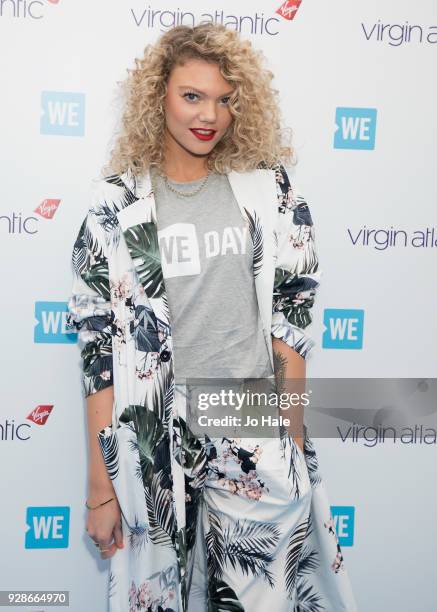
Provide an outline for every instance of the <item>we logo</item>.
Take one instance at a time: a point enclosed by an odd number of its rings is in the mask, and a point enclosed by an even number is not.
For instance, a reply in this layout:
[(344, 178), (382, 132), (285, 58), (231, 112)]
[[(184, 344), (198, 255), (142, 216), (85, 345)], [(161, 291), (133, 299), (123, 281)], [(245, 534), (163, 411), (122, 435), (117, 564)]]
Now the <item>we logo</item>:
[(323, 334), (322, 347), (330, 349), (362, 349), (363, 343), (364, 310), (358, 309), (325, 309), (324, 314), (324, 324), (326, 329)]
[(161, 261), (164, 278), (169, 278), (181, 276), (200, 274), (201, 269), (199, 253), (199, 246), (194, 224), (188, 223), (173, 224), (158, 232), (158, 237), (161, 256)]
[(335, 528), (338, 538), (340, 546), (353, 546), (354, 542), (355, 506), (331, 506), (330, 510), (334, 521)]
[(67, 325), (68, 306), (67, 302), (46, 302), (43, 301), (35, 303), (35, 314), (36, 324), (34, 330), (34, 343), (76, 343), (77, 339), (77, 333), (72, 331)]
[(41, 111), (40, 130), (41, 134), (50, 135), (79, 136), (84, 136), (85, 126), (85, 94), (81, 93), (67, 92), (43, 91), (41, 95)]
[(44, 548), (68, 548), (69, 542), (69, 530), (70, 510), (69, 506), (55, 507), (46, 506), (48, 507), (28, 507), (26, 513), (26, 519), (27, 531), (25, 535), (25, 549)]
[(334, 148), (343, 149), (367, 149), (371, 150), (375, 148), (376, 121), (377, 113), (377, 109), (367, 108), (355, 108), (337, 107), (336, 112), (335, 121), (336, 129), (334, 137)]

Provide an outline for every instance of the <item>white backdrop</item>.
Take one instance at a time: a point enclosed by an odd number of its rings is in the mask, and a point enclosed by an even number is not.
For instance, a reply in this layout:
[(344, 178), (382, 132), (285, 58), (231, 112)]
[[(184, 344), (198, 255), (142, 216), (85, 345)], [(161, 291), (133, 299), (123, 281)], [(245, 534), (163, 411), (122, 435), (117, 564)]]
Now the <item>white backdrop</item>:
[[(213, 2), (145, 2), (141, 0), (3, 0), (0, 4), (0, 54), (2, 81), (0, 123), (1, 181), (0, 241), (3, 290), (1, 304), (2, 325), (0, 435), (2, 500), (0, 589), (69, 589), (71, 611), (105, 612), (107, 563), (99, 560), (84, 531), (86, 480), (85, 404), (81, 395), (78, 349), (61, 327), (71, 287), (70, 257), (73, 242), (89, 203), (90, 186), (106, 159), (118, 112), (116, 85), (146, 45), (172, 24), (172, 13), (192, 13), (196, 24), (206, 12), (219, 17), (229, 15), (229, 28), (242, 19), (241, 33), (263, 50), (276, 77), (285, 123), (294, 129), (294, 142), (299, 160), (295, 177), (311, 208), (324, 273), (316, 304), (312, 333), (318, 345), (309, 363), (309, 375), (317, 377), (436, 377), (437, 305), (435, 278), (437, 243), (435, 170), (437, 13), (433, 0), (370, 0), (366, 2), (304, 0), (296, 12), (284, 10), (300, 3), (286, 2), (280, 15), (280, 1)], [(361, 611), (431, 612), (436, 609), (436, 443), (384, 444), (316, 439), (316, 445), (332, 506), (345, 508), (333, 511), (346, 563)], [(342, 310), (364, 311), (363, 329), (352, 329), (349, 339), (333, 336), (331, 325), (336, 319), (352, 325), (356, 314)], [(385, 229), (404, 230), (395, 245), (383, 248)], [(428, 246), (419, 247), (410, 241), (428, 228)], [(363, 244), (364, 229), (380, 231)], [(257, 25), (251, 34), (249, 18)]]

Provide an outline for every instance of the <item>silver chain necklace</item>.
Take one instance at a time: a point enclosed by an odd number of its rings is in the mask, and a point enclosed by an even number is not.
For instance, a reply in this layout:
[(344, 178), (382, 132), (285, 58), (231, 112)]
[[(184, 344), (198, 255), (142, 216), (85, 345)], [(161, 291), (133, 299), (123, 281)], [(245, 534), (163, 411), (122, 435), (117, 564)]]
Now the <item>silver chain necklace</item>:
[(207, 182), (210, 175), (210, 170), (207, 174), (201, 183), (195, 190), (191, 191), (180, 191), (176, 189), (171, 185), (169, 184), (167, 175), (159, 174), (164, 179), (164, 183), (167, 188), (174, 193), (183, 197), (190, 197), (195, 195), (201, 191), (205, 186)]

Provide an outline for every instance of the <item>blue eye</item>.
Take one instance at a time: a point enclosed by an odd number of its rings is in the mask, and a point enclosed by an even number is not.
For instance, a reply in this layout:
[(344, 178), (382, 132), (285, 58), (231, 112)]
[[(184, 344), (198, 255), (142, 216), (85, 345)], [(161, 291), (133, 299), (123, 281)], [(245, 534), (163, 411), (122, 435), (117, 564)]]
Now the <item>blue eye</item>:
[(187, 92), (182, 96), (185, 98), (189, 101), (192, 102), (195, 100), (191, 99), (186, 98), (186, 96), (192, 96), (199, 97), (198, 94), (197, 94), (193, 92)]
[[(183, 94), (183, 96), (187, 101), (192, 102), (196, 102), (199, 97), (200, 97), (199, 94), (189, 91)], [(226, 96), (221, 99), (221, 104), (225, 100), (224, 105), (228, 105), (230, 100), (230, 96)], [(194, 98), (190, 97), (187, 96), (194, 96)]]

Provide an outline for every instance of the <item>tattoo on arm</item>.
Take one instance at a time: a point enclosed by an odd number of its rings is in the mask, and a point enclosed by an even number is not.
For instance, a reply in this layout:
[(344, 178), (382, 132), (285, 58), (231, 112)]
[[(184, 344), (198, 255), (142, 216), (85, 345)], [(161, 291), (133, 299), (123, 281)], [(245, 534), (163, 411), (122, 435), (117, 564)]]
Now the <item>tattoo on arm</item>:
[(276, 382), (277, 392), (280, 393), (284, 391), (285, 387), (285, 376), (286, 368), (288, 361), (286, 357), (283, 353), (276, 349), (273, 354), (274, 360), (274, 370)]

